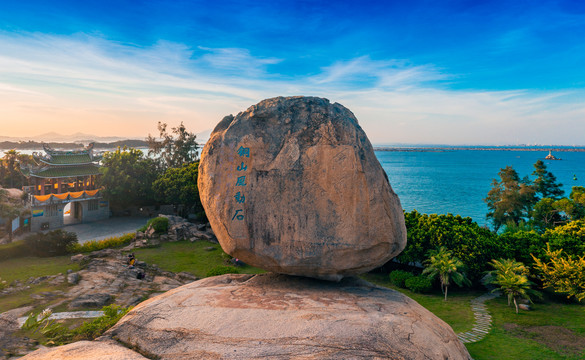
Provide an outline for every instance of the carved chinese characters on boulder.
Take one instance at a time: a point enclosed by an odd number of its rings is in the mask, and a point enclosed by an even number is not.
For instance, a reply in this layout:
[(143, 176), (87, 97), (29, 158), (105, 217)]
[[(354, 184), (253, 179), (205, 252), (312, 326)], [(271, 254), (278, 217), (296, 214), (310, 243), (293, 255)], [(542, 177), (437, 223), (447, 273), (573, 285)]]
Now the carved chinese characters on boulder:
[(234, 117), (227, 116), (217, 125), (203, 151), (198, 182), (202, 202), (214, 231), (225, 251), (247, 263), (273, 272), (338, 280), (344, 276), (365, 272), (381, 265), (399, 253), (405, 247), (406, 237), (403, 214), (398, 198), (392, 190), (385, 174), (374, 154), (372, 146), (352, 113), (342, 105), (329, 103), (326, 99), (310, 97), (279, 98), (265, 100)]

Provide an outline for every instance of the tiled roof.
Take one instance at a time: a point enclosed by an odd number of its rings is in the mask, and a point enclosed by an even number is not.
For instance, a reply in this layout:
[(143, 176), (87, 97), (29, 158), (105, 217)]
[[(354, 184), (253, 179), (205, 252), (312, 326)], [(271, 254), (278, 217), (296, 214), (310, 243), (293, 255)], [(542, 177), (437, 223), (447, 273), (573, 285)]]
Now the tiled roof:
[(40, 159), (48, 163), (56, 165), (64, 165), (81, 164), (85, 164), (93, 162), (89, 154), (65, 154), (63, 155), (55, 155), (51, 156), (51, 161), (45, 161), (45, 159)]
[(92, 165), (82, 165), (78, 166), (74, 166), (52, 167), (36, 172), (32, 173), (29, 175), (44, 178), (62, 178), (80, 176), (92, 175), (96, 175), (100, 174), (98, 166)]

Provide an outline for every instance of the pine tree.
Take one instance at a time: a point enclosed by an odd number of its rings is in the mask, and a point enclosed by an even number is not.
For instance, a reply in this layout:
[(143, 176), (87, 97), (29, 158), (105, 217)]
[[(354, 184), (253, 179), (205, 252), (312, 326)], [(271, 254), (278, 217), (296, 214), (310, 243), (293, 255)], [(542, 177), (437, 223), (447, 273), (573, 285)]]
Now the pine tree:
[(533, 185), (536, 195), (541, 198), (551, 198), (557, 200), (561, 198), (564, 194), (561, 183), (557, 183), (557, 179), (551, 172), (547, 171), (546, 164), (542, 160), (538, 160), (534, 165), (535, 171), (531, 174), (537, 177), (534, 181)]

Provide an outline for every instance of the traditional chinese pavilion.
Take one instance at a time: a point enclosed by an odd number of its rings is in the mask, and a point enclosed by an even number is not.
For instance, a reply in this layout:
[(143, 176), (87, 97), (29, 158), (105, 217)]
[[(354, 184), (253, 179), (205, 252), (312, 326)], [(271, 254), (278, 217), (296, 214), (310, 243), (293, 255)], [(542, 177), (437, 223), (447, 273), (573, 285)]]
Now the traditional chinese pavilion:
[(58, 228), (70, 224), (101, 220), (109, 217), (109, 203), (103, 199), (97, 184), (98, 177), (100, 176), (99, 163), (102, 157), (93, 153), (93, 143), (81, 150), (55, 150), (43, 144), (44, 153), (32, 153), (36, 166), (20, 167), (24, 175), (28, 178), (29, 185), (23, 188), (29, 195), (29, 202), (31, 213), (31, 231), (35, 231)]

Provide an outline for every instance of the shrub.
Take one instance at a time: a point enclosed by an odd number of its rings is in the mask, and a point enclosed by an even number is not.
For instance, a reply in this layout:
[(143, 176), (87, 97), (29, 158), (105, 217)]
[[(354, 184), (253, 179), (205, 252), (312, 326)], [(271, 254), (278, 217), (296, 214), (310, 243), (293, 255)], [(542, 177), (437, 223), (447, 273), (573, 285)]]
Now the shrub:
[(130, 233), (117, 237), (112, 237), (101, 240), (93, 240), (85, 242), (82, 244), (75, 243), (67, 250), (71, 253), (80, 253), (91, 252), (108, 248), (114, 248), (123, 246), (127, 245), (134, 239), (135, 235), (134, 233)]
[(49, 257), (63, 255), (67, 254), (69, 249), (77, 244), (77, 235), (71, 232), (67, 232), (60, 229), (58, 230), (51, 231), (45, 234), (41, 233), (32, 234), (25, 238), (24, 241), (31, 255), (42, 257)]
[(410, 290), (416, 293), (427, 293), (431, 291), (432, 289), (432, 284), (430, 280), (426, 277), (424, 276), (413, 276), (405, 281), (405, 286)]
[(162, 217), (156, 217), (158, 218), (153, 218), (149, 220), (148, 220), (147, 224), (137, 230), (143, 232), (147, 230), (149, 226), (152, 226), (156, 233), (166, 233), (168, 230), (169, 225), (169, 221), (168, 218)]
[(546, 247), (543, 237), (534, 230), (528, 231), (520, 230), (515, 232), (503, 232), (498, 238), (508, 257), (510, 258), (528, 265), (532, 265), (534, 261), (531, 255), (532, 254), (541, 259), (544, 253), (543, 248)]
[(227, 266), (221, 265), (215, 267), (211, 269), (207, 272), (206, 277), (216, 276), (226, 274), (239, 274), (239, 270), (236, 268), (232, 266)]
[[(552, 229), (548, 229), (543, 235), (543, 244), (550, 243), (550, 250), (554, 251), (562, 249), (567, 256), (574, 258), (585, 255), (585, 220), (576, 220)], [(546, 244), (541, 247), (545, 248)]]
[(401, 288), (405, 288), (405, 281), (410, 278), (414, 276), (413, 274), (407, 271), (401, 270), (394, 270), (396, 271), (392, 271), (389, 275), (390, 281), (392, 284)]
[(488, 263), (492, 258), (508, 257), (495, 234), (473, 222), (471, 218), (451, 215), (421, 214), (415, 211), (405, 213), (408, 240), (405, 250), (396, 258), (402, 263), (416, 263), (426, 258), (429, 251), (444, 246), (463, 262), (467, 271), (467, 275), (470, 280), (474, 281), (482, 277), (484, 273), (488, 268)]

